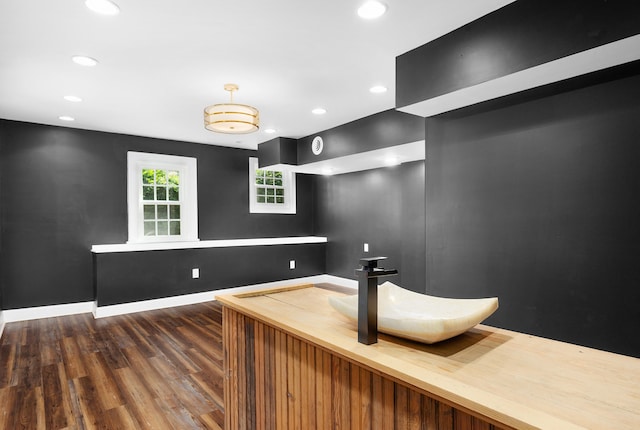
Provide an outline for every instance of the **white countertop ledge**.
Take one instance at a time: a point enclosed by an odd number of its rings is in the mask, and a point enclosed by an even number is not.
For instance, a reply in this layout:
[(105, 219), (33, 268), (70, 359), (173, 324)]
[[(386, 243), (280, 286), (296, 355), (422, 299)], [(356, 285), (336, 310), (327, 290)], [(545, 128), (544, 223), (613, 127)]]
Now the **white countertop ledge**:
[(135, 243), (93, 245), (91, 249), (91, 253), (105, 253), (128, 252), (147, 251), (166, 250), (189, 249), (208, 248), (231, 247), (254, 246), (281, 245), (306, 244), (327, 243), (327, 237), (309, 236), (302, 237), (287, 237), (265, 238), (237, 239), (213, 240), (182, 242)]

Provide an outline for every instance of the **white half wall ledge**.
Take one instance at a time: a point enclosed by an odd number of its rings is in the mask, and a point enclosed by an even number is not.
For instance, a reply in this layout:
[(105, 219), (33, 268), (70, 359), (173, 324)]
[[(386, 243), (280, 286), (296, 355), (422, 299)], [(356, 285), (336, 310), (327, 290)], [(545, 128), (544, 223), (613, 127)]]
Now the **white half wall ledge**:
[(183, 242), (134, 243), (116, 244), (107, 244), (93, 245), (91, 249), (91, 253), (106, 253), (127, 252), (167, 250), (231, 247), (258, 246), (282, 245), (303, 244), (327, 243), (327, 237), (311, 236), (295, 236), (292, 237), (258, 238), (240, 239), (210, 240)]
[(395, 108), (400, 111), (424, 117), (429, 117), (490, 100), (597, 71), (631, 62), (640, 59), (640, 35), (636, 35), (565, 57), (479, 84), (409, 105)]

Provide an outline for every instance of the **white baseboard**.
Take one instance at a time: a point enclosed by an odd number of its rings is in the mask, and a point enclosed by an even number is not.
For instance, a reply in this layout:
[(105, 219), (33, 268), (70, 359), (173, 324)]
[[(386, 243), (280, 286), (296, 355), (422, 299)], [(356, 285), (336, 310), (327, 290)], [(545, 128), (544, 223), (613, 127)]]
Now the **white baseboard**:
[(345, 278), (325, 274), (320, 275), (272, 282), (239, 287), (235, 287), (192, 294), (107, 306), (97, 306), (95, 301), (59, 305), (43, 306), (29, 308), (13, 309), (0, 311), (0, 338), (6, 323), (62, 316), (92, 312), (95, 318), (101, 318), (143, 311), (160, 309), (205, 302), (215, 300), (217, 295), (232, 294), (257, 290), (271, 287), (293, 285), (303, 283), (330, 283), (350, 288), (357, 288), (357, 281)]
[(85, 302), (57, 305), (41, 306), (28, 308), (12, 309), (2, 310), (5, 323), (55, 317), (91, 312), (94, 304), (92, 300), (91, 302)]
[(347, 279), (329, 275), (318, 275), (308, 277), (298, 278), (278, 281), (247, 286), (233, 287), (198, 293), (128, 303), (105, 306), (94, 306), (93, 313), (95, 318), (100, 318), (138, 312), (161, 309), (205, 302), (214, 300), (218, 295), (235, 294), (243, 292), (248, 292), (271, 287), (293, 285), (304, 283), (331, 283), (347, 287), (357, 288), (357, 281)]
[(322, 275), (325, 279), (321, 282), (328, 283), (337, 285), (354, 289), (358, 289), (358, 281), (356, 280), (330, 275)]
[(0, 339), (1, 339), (5, 324), (3, 311), (1, 309), (0, 311)]

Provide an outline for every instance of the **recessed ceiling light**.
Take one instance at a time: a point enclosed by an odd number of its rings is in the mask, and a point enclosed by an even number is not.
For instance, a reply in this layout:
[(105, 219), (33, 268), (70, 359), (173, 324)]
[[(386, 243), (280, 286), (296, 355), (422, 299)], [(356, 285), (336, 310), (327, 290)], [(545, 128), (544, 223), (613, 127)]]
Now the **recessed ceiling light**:
[(107, 15), (115, 15), (119, 14), (120, 10), (119, 6), (111, 1), (107, 0), (86, 0), (85, 3), (86, 7), (95, 12), (100, 14)]
[(316, 115), (322, 115), (326, 113), (327, 112), (326, 109), (319, 107), (312, 110), (312, 113)]
[(72, 122), (70, 121), (75, 121), (75, 117), (74, 119), (73, 117), (64, 115), (65, 116), (59, 116), (59, 119), (63, 121)]
[(82, 99), (79, 97), (71, 95), (66, 95), (68, 96), (64, 96), (64, 99), (70, 102), (75, 102), (73, 103), (82, 102)]
[(91, 67), (95, 66), (99, 63), (96, 59), (86, 56), (77, 55), (72, 57), (72, 61), (77, 64), (82, 66)]
[(268, 128), (264, 130), (265, 133), (269, 134), (273, 134), (277, 131), (276, 130), (272, 128)]
[(384, 14), (387, 10), (387, 6), (383, 3), (379, 1), (375, 0), (369, 0), (361, 5), (357, 12), (360, 17), (364, 19), (374, 19), (378, 18)]
[(379, 85), (377, 85), (372, 87), (368, 90), (372, 93), (376, 94), (383, 93), (387, 92), (387, 88), (385, 86)]

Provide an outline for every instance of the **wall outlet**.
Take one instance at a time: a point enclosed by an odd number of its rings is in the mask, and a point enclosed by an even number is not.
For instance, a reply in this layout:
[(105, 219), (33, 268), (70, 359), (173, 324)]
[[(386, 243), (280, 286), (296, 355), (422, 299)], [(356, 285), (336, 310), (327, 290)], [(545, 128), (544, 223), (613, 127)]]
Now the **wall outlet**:
[(369, 245), (368, 243), (364, 243), (363, 250), (364, 248), (364, 252), (369, 252)]
[(295, 260), (290, 260), (289, 263), (289, 267), (291, 270), (295, 269), (296, 265), (296, 264)]
[(200, 273), (199, 268), (193, 268), (192, 271), (192, 278), (195, 279), (199, 278), (200, 277)]

